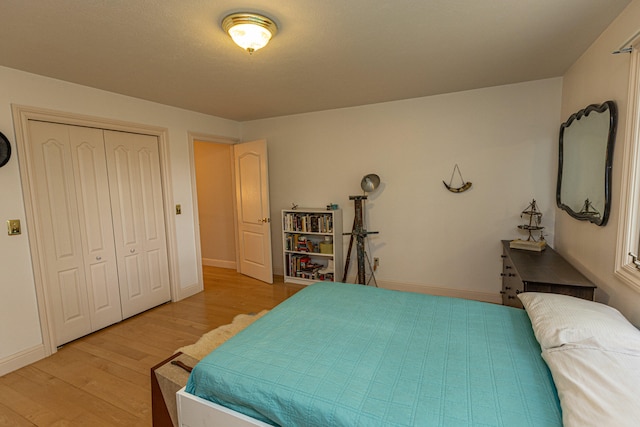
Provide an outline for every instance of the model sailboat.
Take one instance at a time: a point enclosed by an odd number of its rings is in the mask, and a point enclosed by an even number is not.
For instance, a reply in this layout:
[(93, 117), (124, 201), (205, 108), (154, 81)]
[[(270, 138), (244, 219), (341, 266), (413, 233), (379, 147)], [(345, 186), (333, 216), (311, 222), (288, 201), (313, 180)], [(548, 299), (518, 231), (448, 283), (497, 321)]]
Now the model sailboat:
[(593, 205), (591, 201), (587, 198), (582, 208), (579, 213), (581, 215), (588, 217), (600, 217), (600, 213)]
[[(535, 251), (542, 251), (547, 246), (543, 236), (542, 231), (545, 228), (539, 224), (541, 224), (542, 214), (539, 210), (535, 199), (534, 199), (520, 215), (521, 218), (528, 217), (528, 221), (518, 226), (519, 229), (524, 230), (528, 232), (528, 236), (527, 240), (515, 239), (510, 242), (510, 248), (521, 249)], [(537, 240), (534, 236), (535, 231), (539, 233)]]

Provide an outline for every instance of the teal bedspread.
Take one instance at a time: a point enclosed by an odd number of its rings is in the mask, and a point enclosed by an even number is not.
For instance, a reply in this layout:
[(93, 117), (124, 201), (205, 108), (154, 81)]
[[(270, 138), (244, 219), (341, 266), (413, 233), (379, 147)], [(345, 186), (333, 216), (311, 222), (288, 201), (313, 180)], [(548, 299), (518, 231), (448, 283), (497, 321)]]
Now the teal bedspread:
[(561, 412), (557, 395), (550, 373), (543, 360), (525, 310), (468, 300), (386, 290), (357, 285), (325, 282), (309, 286), (284, 302), (204, 358), (193, 370), (186, 388), (188, 392), (274, 425), (293, 426), (562, 426)]

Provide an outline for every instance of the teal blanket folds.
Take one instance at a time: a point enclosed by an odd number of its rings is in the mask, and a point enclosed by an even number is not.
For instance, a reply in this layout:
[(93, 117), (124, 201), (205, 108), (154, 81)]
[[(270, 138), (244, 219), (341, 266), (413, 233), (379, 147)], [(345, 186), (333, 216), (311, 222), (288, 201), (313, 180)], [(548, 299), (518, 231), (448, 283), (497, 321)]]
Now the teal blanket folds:
[(185, 391), (274, 425), (299, 426), (562, 426), (562, 416), (556, 391), (525, 310), (474, 301), (379, 289), (359, 285), (323, 282), (311, 285), (288, 299), (204, 358), (194, 369)]

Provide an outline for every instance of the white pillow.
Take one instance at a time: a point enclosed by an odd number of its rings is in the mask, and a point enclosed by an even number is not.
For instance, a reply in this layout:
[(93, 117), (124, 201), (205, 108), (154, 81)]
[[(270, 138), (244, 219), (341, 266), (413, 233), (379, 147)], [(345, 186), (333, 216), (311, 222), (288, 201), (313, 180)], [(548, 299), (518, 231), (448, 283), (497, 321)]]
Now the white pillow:
[(524, 306), (531, 321), (535, 335), (543, 350), (562, 346), (568, 344), (580, 344), (618, 351), (632, 351), (640, 354), (640, 331), (631, 324), (619, 311), (606, 305), (574, 297), (558, 294), (527, 292), (518, 295)]
[(640, 392), (640, 354), (617, 352), (599, 348), (568, 345), (559, 348), (544, 350), (542, 354), (551, 371), (559, 395), (563, 418), (563, 425), (567, 427), (610, 426), (623, 427), (640, 426), (640, 400), (638, 396)]

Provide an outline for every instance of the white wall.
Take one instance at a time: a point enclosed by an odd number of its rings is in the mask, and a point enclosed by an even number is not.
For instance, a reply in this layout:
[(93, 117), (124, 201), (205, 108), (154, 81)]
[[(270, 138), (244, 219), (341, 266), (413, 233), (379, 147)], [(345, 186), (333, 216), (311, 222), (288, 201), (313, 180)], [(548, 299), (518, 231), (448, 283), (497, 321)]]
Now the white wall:
[[(382, 184), (378, 191), (370, 196), (366, 206), (369, 230), (381, 233), (370, 237), (370, 256), (381, 258), (377, 278), (386, 287), (431, 291), (444, 287), (444, 294), (462, 290), (461, 295), (499, 301), (501, 262), (501, 239), (519, 238), (520, 213), (534, 197), (543, 211), (548, 241), (553, 241), (557, 147), (562, 79), (556, 78), (525, 83), (366, 106), (245, 122), (242, 128), (243, 140), (268, 139), (272, 228), (275, 272), (282, 273), (282, 244), (280, 232), (280, 210), (294, 203), (306, 207), (323, 207), (329, 203), (338, 203), (344, 211), (344, 231), (350, 231), (353, 220), (353, 204), (348, 195), (362, 194), (359, 184), (363, 175), (374, 172), (381, 176)], [(469, 191), (457, 194), (446, 191), (442, 181), (449, 181), (455, 164), (459, 165), (464, 179), (474, 184)]]
[(598, 285), (596, 300), (606, 303), (621, 310), (636, 326), (640, 326), (640, 295), (614, 276), (614, 270), (617, 230), (620, 212), (620, 192), (624, 145), (626, 138), (628, 90), (629, 80), (629, 55), (612, 55), (611, 52), (615, 50), (640, 28), (640, 0), (634, 0), (618, 17), (589, 49), (570, 69), (565, 75), (563, 81), (562, 106), (562, 121), (566, 120), (571, 114), (593, 103), (601, 103), (607, 100), (613, 100), (617, 103), (619, 114), (618, 129), (613, 158), (612, 207), (609, 222), (605, 227), (599, 227), (589, 223), (575, 220), (562, 211), (556, 212), (556, 234), (555, 243), (559, 251)]
[(14, 157), (0, 171), (0, 221), (3, 225), (8, 219), (20, 219), (23, 225), (23, 233), (18, 236), (8, 236), (5, 231), (0, 231), (0, 368), (12, 365), (12, 361), (42, 343), (35, 294), (33, 273), (28, 244), (28, 231), (25, 226), (25, 217), (11, 109), (12, 104), (24, 105), (168, 128), (171, 160), (171, 185), (173, 189), (174, 202), (182, 205), (184, 214), (175, 217), (179, 263), (179, 286), (183, 289), (198, 283), (193, 214), (191, 210), (192, 202), (188, 142), (188, 131), (238, 138), (240, 133), (240, 123), (89, 88), (6, 68), (0, 66), (0, 130), (12, 141)]

